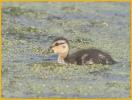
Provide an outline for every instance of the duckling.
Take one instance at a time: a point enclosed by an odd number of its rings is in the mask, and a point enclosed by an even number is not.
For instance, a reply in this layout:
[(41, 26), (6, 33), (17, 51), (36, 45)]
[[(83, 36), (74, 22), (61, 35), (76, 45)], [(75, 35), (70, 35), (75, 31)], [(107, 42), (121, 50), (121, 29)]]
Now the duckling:
[(55, 39), (52, 43), (50, 47), (51, 51), (52, 49), (54, 53), (58, 54), (58, 63), (67, 64), (67, 63), (80, 65), (97, 64), (110, 64), (108, 65), (114, 64), (117, 62), (115, 61), (114, 61), (110, 55), (100, 50), (96, 49), (93, 48), (80, 50), (72, 54), (69, 54), (69, 49), (70, 51), (69, 44), (69, 43), (67, 39), (63, 37), (59, 37)]

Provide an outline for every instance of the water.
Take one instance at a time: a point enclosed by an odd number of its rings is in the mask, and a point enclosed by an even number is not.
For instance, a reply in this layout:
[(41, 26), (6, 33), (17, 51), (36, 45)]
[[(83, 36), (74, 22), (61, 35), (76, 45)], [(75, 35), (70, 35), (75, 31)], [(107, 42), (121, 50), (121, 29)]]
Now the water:
[[(85, 98), (126, 98), (130, 97), (130, 31), (130, 7), (129, 3), (64, 3), (29, 3), (9, 3), (3, 3), (2, 24), (2, 36), (3, 42), (2, 46), (3, 51), (2, 82), (2, 96), (6, 98), (42, 98), (46, 97)], [(118, 63), (114, 65), (84, 65), (80, 66), (76, 65), (65, 65), (57, 64), (57, 55), (52, 53), (47, 50), (54, 38), (59, 36), (65, 36), (69, 40), (70, 44), (70, 48), (71, 52), (81, 49), (94, 47), (100, 49), (109, 53)]]

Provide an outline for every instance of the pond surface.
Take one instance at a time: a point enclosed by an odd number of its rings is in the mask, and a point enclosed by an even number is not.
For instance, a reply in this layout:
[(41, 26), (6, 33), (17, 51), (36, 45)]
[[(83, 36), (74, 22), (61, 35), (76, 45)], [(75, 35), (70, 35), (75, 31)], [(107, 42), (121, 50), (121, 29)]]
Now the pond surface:
[[(61, 3), (59, 2), (55, 3), (49, 2), (44, 3), (3, 3), (2, 16), (2, 42), (3, 50), (2, 83), (2, 96), (5, 98), (36, 98), (53, 97), (78, 98), (126, 98), (130, 97), (130, 7), (129, 3), (66, 3)], [(62, 65), (56, 63), (57, 55), (52, 53), (47, 50), (54, 38), (59, 36), (65, 36), (69, 40), (71, 52), (75, 52), (77, 50), (94, 47), (100, 49), (109, 53), (118, 63), (114, 65), (103, 65), (99, 64), (93, 65)]]

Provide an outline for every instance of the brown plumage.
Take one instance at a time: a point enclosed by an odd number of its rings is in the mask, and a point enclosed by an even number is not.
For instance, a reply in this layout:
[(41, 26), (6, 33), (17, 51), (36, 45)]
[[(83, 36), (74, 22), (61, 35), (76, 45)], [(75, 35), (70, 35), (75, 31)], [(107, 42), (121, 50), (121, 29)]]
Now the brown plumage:
[(80, 50), (70, 55), (69, 54), (69, 43), (67, 39), (63, 37), (59, 37), (57, 38), (53, 41), (51, 46), (49, 47), (55, 52), (53, 53), (57, 53), (58, 55), (58, 63), (68, 63), (80, 65), (87, 64), (114, 64), (117, 62), (115, 61), (114, 61), (110, 55), (100, 50), (91, 48), (90, 49), (86, 49)]

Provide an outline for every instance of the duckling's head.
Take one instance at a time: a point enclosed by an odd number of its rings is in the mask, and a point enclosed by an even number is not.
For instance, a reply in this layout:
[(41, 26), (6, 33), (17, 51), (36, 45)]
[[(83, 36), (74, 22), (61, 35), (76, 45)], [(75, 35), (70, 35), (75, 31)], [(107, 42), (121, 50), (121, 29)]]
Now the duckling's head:
[(59, 55), (58, 60), (59, 63), (64, 63), (64, 59), (68, 56), (69, 50), (69, 43), (67, 39), (63, 37), (59, 37), (55, 39), (52, 43), (50, 47), (50, 49), (52, 49), (54, 53), (58, 54)]

